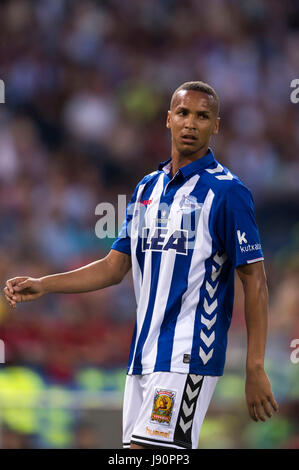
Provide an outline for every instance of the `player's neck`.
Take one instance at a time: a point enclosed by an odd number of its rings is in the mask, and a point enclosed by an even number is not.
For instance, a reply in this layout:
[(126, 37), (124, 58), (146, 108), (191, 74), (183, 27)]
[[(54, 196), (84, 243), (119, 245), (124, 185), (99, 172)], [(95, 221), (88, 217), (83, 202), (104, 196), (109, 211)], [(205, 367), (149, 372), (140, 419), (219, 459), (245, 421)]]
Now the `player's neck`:
[(193, 154), (185, 155), (180, 153), (176, 148), (172, 148), (172, 160), (171, 171), (172, 177), (176, 174), (179, 169), (205, 156), (208, 150), (208, 146)]

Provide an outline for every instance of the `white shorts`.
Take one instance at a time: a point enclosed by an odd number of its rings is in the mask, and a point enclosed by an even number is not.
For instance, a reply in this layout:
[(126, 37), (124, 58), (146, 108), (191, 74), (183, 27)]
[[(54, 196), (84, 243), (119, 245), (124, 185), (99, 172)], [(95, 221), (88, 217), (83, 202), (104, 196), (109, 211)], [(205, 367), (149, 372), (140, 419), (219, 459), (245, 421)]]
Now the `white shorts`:
[(187, 449), (194, 449), (198, 448), (199, 433), (217, 382), (219, 377), (171, 372), (156, 372), (151, 374), (141, 375), (128, 375), (126, 381), (123, 410), (123, 448), (129, 448), (131, 442), (145, 447)]

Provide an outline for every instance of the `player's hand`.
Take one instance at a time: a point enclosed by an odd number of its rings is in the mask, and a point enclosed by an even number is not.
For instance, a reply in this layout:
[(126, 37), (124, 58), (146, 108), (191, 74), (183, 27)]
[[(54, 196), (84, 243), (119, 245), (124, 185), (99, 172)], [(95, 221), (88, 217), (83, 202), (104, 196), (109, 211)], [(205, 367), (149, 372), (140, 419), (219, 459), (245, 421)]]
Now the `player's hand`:
[(247, 404), (249, 413), (251, 417), (254, 421), (266, 421), (266, 416), (270, 418), (272, 417), (272, 410), (278, 413), (279, 408), (277, 403), (274, 398), (271, 387), (270, 382), (264, 369), (260, 368), (260, 369), (252, 371), (247, 371), (245, 391)]
[(3, 289), (5, 297), (9, 304), (15, 309), (17, 303), (34, 300), (40, 297), (45, 293), (42, 284), (41, 279), (28, 277), (16, 277), (6, 281), (6, 285), (4, 289)]

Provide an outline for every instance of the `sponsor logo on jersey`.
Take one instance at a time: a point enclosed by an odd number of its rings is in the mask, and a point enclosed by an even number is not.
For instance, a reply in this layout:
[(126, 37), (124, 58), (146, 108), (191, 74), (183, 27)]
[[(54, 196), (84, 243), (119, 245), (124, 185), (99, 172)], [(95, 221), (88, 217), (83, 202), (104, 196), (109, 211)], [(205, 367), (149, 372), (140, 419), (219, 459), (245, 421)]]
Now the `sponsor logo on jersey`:
[[(246, 234), (244, 231), (242, 234), (240, 230), (237, 230), (237, 234), (238, 240), (240, 247), (240, 251), (243, 253), (259, 250), (261, 250), (261, 244), (259, 243), (252, 244), (248, 244), (248, 242), (246, 238)], [(244, 242), (245, 246), (242, 246)]]
[(242, 234), (240, 230), (237, 230), (238, 241), (241, 246), (243, 242), (246, 243), (247, 243), (246, 234), (244, 231)]
[(146, 429), (146, 433), (152, 436), (160, 436), (166, 438), (170, 438), (170, 431), (166, 432), (150, 429), (150, 428), (146, 426), (145, 431)]
[(143, 206), (150, 205), (151, 204), (153, 200), (151, 199), (148, 200), (140, 201), (140, 204), (145, 205)]
[(151, 416), (151, 422), (157, 422), (164, 425), (170, 425), (171, 418), (176, 394), (176, 392), (170, 390), (160, 389), (155, 389), (154, 395), (153, 406)]
[(153, 230), (147, 227), (143, 227), (142, 232), (142, 251), (150, 250), (153, 251), (166, 251), (171, 249), (175, 250), (177, 254), (187, 255), (188, 241), (188, 231), (180, 229), (174, 230), (164, 227), (155, 227)]
[(257, 250), (261, 250), (261, 244), (257, 243), (258, 244), (248, 245), (244, 246), (246, 247), (240, 247), (240, 249), (242, 253), (247, 252), (255, 251)]

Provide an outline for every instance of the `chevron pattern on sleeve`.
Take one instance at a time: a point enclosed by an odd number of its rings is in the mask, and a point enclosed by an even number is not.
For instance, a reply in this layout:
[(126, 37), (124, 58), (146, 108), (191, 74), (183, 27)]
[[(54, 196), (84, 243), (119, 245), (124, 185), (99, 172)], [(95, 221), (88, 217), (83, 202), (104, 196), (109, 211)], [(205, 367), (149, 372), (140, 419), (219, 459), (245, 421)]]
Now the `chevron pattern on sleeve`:
[(217, 290), (219, 283), (218, 278), (222, 270), (223, 265), (227, 259), (227, 255), (225, 253), (220, 256), (217, 252), (213, 258), (211, 278), (205, 282), (206, 294), (203, 303), (204, 314), (201, 315), (201, 322), (204, 326), (200, 333), (200, 337), (203, 347), (200, 346), (199, 355), (204, 365), (212, 358), (214, 350), (213, 345), (215, 338), (215, 332), (213, 328), (216, 322), (217, 316), (218, 301), (216, 297)]
[[(232, 174), (228, 169), (226, 174), (225, 170), (221, 164), (218, 164), (216, 168), (212, 169), (206, 169), (207, 172), (214, 175), (218, 180), (231, 180), (233, 179), (233, 175)], [(221, 173), (219, 175), (215, 174), (217, 173)]]

